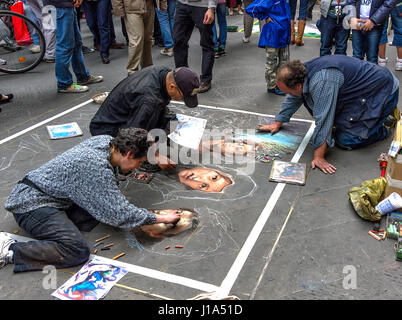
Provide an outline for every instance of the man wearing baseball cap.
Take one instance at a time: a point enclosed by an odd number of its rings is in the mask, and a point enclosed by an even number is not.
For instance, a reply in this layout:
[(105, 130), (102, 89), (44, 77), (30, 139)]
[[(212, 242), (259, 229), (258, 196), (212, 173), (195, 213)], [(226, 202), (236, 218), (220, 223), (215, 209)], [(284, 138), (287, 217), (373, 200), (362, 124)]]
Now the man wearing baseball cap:
[[(90, 131), (93, 136), (106, 134), (115, 137), (120, 129), (132, 127), (144, 129), (150, 131), (153, 129), (166, 129), (172, 117), (167, 107), (171, 100), (177, 100), (184, 101), (186, 106), (192, 108), (196, 107), (198, 103), (197, 93), (200, 85), (198, 75), (187, 67), (181, 67), (174, 70), (164, 66), (150, 66), (132, 74), (120, 82), (110, 93), (100, 107), (90, 123)], [(170, 169), (172, 166), (159, 166), (165, 169)]]

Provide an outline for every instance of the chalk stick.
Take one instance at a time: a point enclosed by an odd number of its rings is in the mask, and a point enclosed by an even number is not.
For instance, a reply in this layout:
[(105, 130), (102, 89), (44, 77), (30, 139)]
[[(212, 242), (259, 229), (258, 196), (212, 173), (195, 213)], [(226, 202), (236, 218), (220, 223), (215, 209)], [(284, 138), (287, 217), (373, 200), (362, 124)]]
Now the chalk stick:
[(111, 237), (110, 235), (107, 235), (103, 237), (96, 240), (94, 241), (97, 242), (107, 239)]
[(125, 255), (124, 251), (123, 253), (121, 253), (118, 255), (112, 258), (112, 260), (116, 260), (121, 257)]

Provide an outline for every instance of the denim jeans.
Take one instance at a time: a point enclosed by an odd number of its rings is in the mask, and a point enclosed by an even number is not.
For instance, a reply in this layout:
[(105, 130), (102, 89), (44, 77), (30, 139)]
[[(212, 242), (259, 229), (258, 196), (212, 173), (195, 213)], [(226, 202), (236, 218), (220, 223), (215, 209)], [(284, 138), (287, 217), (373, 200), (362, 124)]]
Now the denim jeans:
[[(27, 232), (38, 241), (20, 242), (15, 243), (10, 246), (10, 250), (14, 252), (13, 258), (14, 264), (14, 272), (20, 272), (42, 270), (45, 265), (52, 265), (57, 268), (68, 268), (82, 264), (87, 261), (90, 253), (89, 247), (78, 226), (85, 224), (84, 219), (90, 222), (92, 227), (98, 222), (87, 213), (88, 212), (74, 205), (66, 210), (48, 207), (44, 207), (25, 213), (13, 215), (19, 226)], [(78, 217), (82, 220), (78, 222), (73, 220)]]
[(349, 37), (350, 31), (349, 29), (344, 29), (342, 25), (343, 17), (339, 19), (339, 23), (337, 23), (337, 19), (333, 17), (329, 16), (325, 17), (321, 16), (319, 25), (320, 25), (319, 29), (321, 33), (321, 37), (320, 56), (331, 55), (333, 43), (333, 39), (335, 39), (335, 50), (334, 54), (341, 54), (346, 55), (347, 46), (347, 42)]
[(227, 29), (226, 12), (227, 8), (226, 3), (218, 3), (217, 7), (216, 8), (216, 12), (217, 20), (219, 28), (219, 39), (217, 36), (217, 32), (215, 22), (214, 20), (213, 29), (213, 37), (215, 45), (215, 49), (219, 47), (224, 49), (226, 45), (227, 33)]
[(349, 133), (335, 131), (335, 137), (334, 137), (337, 145), (341, 148), (349, 150), (360, 148), (384, 139), (389, 136), (390, 130), (383, 125), (385, 121), (389, 115), (393, 114), (395, 108), (397, 107), (399, 94), (399, 89), (392, 94), (388, 100), (385, 105), (380, 119), (376, 126), (370, 130), (367, 139), (362, 140), (362, 139)]
[(352, 30), (352, 37), (353, 57), (363, 60), (367, 55), (367, 61), (377, 64), (378, 60), (378, 52), (379, 44), (383, 28), (382, 27), (375, 27), (370, 31), (365, 32), (365, 31), (356, 30)]
[(92, 33), (94, 37), (94, 43), (101, 45), (99, 50), (101, 56), (109, 56), (109, 49), (111, 42), (111, 27), (109, 18), (109, 14), (112, 9), (110, 0), (104, 0), (92, 1), (84, 0), (82, 4), (82, 8), (84, 11), (87, 24)]
[[(40, 25), (34, 13), (31, 8), (27, 3), (26, 0), (22, 0), (22, 1), (24, 4), (24, 15), (38, 26)], [(35, 30), (30, 24), (27, 24), (27, 27), (31, 37), (34, 45), (39, 45), (39, 37)]]
[(58, 89), (67, 89), (73, 82), (73, 78), (69, 68), (71, 63), (73, 71), (76, 76), (78, 82), (84, 82), (89, 79), (90, 75), (85, 66), (82, 50), (82, 43), (81, 34), (78, 25), (76, 12), (74, 8), (57, 8), (56, 44), (56, 51), (55, 72), (57, 80), (57, 85)]
[(174, 19), (176, 7), (176, 0), (168, 0), (167, 4), (168, 6), (167, 10), (163, 12), (156, 8), (155, 9), (159, 22), (162, 35), (163, 41), (165, 48), (172, 48), (174, 45), (173, 37), (172, 36), (174, 24)]
[[(300, 0), (299, 3), (299, 13), (298, 20), (306, 20), (307, 10), (308, 0)], [(296, 10), (297, 4), (297, 0), (289, 0), (290, 9), (291, 13), (291, 19), (294, 20), (295, 20)]]
[(176, 68), (181, 67), (188, 67), (188, 50), (189, 46), (188, 43), (191, 37), (195, 25), (200, 30), (200, 43), (202, 50), (202, 59), (200, 80), (204, 83), (209, 83), (212, 79), (212, 73), (215, 57), (215, 53), (213, 37), (212, 24), (204, 24), (203, 21), (205, 14), (208, 8), (188, 5), (177, 2), (174, 26), (173, 34), (174, 42), (174, 59)]
[[(398, 0), (396, 7), (391, 11), (391, 22), (392, 28), (394, 31), (394, 35), (392, 45), (396, 47), (401, 47), (402, 45), (402, 0)], [(388, 43), (388, 37), (387, 33), (388, 23), (388, 19), (386, 19), (382, 33), (380, 44), (384, 44)]]

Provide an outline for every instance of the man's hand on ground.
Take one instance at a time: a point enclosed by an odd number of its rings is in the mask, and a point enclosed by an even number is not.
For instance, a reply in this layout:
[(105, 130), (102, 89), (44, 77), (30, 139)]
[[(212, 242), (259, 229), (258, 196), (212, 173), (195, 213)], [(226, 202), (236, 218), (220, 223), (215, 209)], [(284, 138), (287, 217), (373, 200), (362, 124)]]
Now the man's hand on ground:
[(327, 174), (328, 173), (332, 174), (335, 173), (336, 169), (334, 166), (326, 161), (325, 158), (319, 157), (314, 157), (314, 158), (311, 163), (311, 166), (314, 170), (316, 166), (317, 167), (323, 172)]
[(175, 223), (180, 220), (180, 215), (178, 212), (178, 210), (163, 210), (167, 213), (162, 215), (160, 214), (154, 214), (156, 215), (156, 219), (155, 223), (167, 223), (165, 224), (171, 223)]
[(261, 131), (270, 132), (272, 133), (270, 134), (274, 134), (280, 130), (282, 123), (280, 122), (275, 121), (274, 123), (267, 125), (259, 125), (257, 126), (257, 130)]
[(214, 18), (215, 14), (213, 9), (209, 8), (206, 12), (204, 16), (203, 24), (211, 24), (214, 20)]

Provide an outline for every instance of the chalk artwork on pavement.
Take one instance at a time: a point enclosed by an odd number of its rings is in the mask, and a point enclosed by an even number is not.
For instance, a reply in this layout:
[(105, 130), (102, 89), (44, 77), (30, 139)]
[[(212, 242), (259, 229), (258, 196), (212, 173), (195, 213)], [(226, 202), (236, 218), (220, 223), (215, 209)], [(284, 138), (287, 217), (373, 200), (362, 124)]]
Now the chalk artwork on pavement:
[(105, 262), (100, 258), (94, 258), (86, 263), (79, 271), (51, 295), (62, 300), (98, 300), (104, 298), (110, 290), (128, 271), (120, 267), (111, 265)]
[(197, 167), (183, 170), (178, 173), (178, 177), (180, 182), (185, 185), (192, 189), (201, 191), (206, 192), (223, 192), (225, 188), (233, 184), (234, 182), (231, 176), (218, 170), (207, 168)]
[[(184, 231), (196, 228), (199, 222), (198, 217), (198, 213), (192, 209), (183, 209), (185, 208), (177, 210), (180, 216), (180, 220), (176, 223), (161, 223), (141, 226), (139, 229), (149, 237), (154, 238), (163, 238), (167, 236), (175, 235)], [(151, 212), (162, 215), (167, 214), (167, 209), (161, 210), (155, 209), (153, 210), (148, 210)]]

